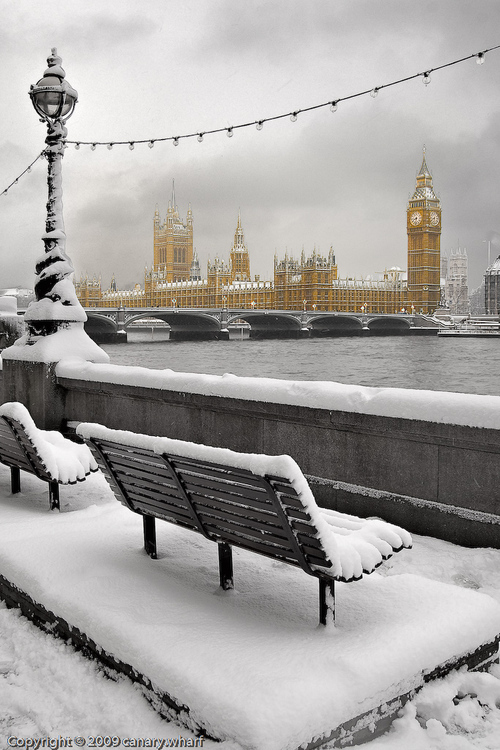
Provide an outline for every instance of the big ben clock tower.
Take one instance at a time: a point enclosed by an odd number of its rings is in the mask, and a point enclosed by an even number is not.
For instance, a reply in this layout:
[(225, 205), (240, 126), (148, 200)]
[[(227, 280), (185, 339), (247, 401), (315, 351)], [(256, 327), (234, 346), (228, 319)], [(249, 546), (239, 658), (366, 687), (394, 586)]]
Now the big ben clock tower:
[(441, 224), (441, 209), (440, 202), (434, 192), (431, 175), (426, 163), (424, 146), (423, 160), (417, 179), (415, 192), (408, 202), (407, 213), (408, 255), (408, 307), (413, 305), (417, 313), (421, 311), (425, 314), (432, 314), (439, 305), (440, 295), (440, 246)]

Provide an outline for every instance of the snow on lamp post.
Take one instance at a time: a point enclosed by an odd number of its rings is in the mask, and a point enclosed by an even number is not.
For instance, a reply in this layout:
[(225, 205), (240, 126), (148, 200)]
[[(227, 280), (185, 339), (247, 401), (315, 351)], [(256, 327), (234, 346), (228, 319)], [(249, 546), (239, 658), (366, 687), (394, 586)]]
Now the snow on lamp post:
[[(46, 147), (44, 153), (48, 163), (48, 193), (45, 232), (42, 238), (45, 246), (45, 254), (36, 261), (35, 300), (29, 306), (25, 316), (27, 335), (18, 341), (9, 351), (9, 358), (55, 361), (72, 354), (93, 361), (109, 361), (109, 356), (86, 335), (83, 327), (87, 316), (77, 297), (72, 278), (74, 268), (65, 249), (66, 235), (64, 229), (62, 197), (62, 161), (67, 133), (65, 122), (73, 114), (78, 94), (65, 79), (65, 72), (61, 65), (62, 61), (54, 47), (47, 60), (48, 66), (42, 78), (30, 88), (29, 94), (34, 107), (41, 120), (47, 124)], [(28, 347), (31, 354), (23, 357), (18, 346)], [(59, 340), (62, 333), (64, 341)]]
[(31, 88), (29, 94), (34, 107), (42, 122), (47, 122), (47, 131), (45, 155), (48, 162), (48, 195), (45, 233), (42, 239), (45, 245), (45, 255), (36, 263), (35, 302), (30, 305), (25, 316), (28, 329), (28, 343), (36, 343), (39, 337), (50, 335), (77, 322), (84, 323), (86, 315), (77, 298), (71, 278), (74, 269), (65, 249), (66, 236), (64, 229), (62, 199), (62, 161), (67, 133), (65, 122), (72, 115), (77, 99), (77, 93), (65, 79), (65, 72), (61, 66), (62, 61), (54, 47), (47, 61), (48, 65), (43, 77)]

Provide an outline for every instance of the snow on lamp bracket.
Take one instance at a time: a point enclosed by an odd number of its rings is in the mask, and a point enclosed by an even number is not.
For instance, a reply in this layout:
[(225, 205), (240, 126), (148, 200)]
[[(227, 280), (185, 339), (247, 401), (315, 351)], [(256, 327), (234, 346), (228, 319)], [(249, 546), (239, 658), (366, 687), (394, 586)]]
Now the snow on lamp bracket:
[(64, 229), (62, 197), (62, 161), (67, 133), (65, 122), (72, 115), (77, 99), (77, 93), (66, 80), (61, 58), (57, 54), (57, 49), (53, 48), (47, 60), (48, 66), (43, 76), (36, 84), (31, 86), (29, 94), (36, 112), (47, 125), (46, 147), (44, 153), (48, 163), (48, 193), (45, 232), (43, 239), (46, 253), (36, 262), (35, 300), (29, 307), (25, 316), (28, 329), (27, 345), (34, 344), (40, 337), (49, 335), (63, 328), (70, 328), (76, 323), (83, 325), (86, 315), (77, 298), (71, 276), (74, 271), (71, 261), (65, 251), (66, 236)]

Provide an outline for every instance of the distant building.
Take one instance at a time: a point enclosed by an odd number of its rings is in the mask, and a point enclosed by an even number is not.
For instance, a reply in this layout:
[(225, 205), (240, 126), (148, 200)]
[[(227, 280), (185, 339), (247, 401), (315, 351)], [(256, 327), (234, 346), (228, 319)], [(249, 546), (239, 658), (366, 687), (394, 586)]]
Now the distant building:
[(339, 278), (333, 247), (325, 257), (315, 250), (306, 257), (304, 250), (299, 261), (285, 253), (281, 260), (275, 256), (273, 280), (261, 281), (259, 275), (251, 279), (249, 251), (245, 243), (240, 213), (238, 219), (228, 264), (218, 257), (208, 262), (206, 279), (202, 279), (197, 255), (193, 248), (193, 214), (190, 206), (185, 221), (180, 218), (173, 189), (165, 221), (161, 221), (157, 207), (154, 216), (154, 247), (152, 268), (145, 270), (144, 288), (137, 284), (132, 291), (118, 291), (113, 278), (109, 289), (102, 291), (100, 279), (81, 278), (75, 285), (78, 297), (84, 307), (213, 307), (285, 309), (313, 309), (344, 312), (390, 313), (407, 312), (433, 313), (440, 303), (440, 259), (441, 205), (433, 189), (432, 178), (427, 166), (424, 153), (414, 192), (407, 205), (408, 263), (407, 281), (403, 271), (395, 265), (376, 279), (369, 276), (361, 279)]
[(471, 316), (476, 316), (485, 315), (485, 289), (484, 278), (481, 285), (472, 291), (469, 298), (470, 312)]
[(466, 249), (457, 248), (451, 251), (449, 258), (445, 253), (441, 259), (441, 270), (442, 276), (444, 270), (444, 299), (445, 305), (449, 310), (450, 314), (469, 314), (468, 273), (468, 261)]
[(484, 275), (485, 299), (485, 313), (491, 315), (500, 315), (500, 256), (498, 256), (496, 260), (489, 266)]

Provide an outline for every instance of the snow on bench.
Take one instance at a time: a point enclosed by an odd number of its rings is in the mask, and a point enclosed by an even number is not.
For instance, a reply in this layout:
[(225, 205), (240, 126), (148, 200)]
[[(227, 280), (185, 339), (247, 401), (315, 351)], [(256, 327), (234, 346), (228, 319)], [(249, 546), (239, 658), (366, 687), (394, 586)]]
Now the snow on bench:
[(51, 509), (59, 508), (59, 484), (74, 484), (78, 481), (83, 481), (90, 472), (98, 471), (98, 467), (86, 445), (74, 443), (57, 432), (38, 429), (25, 406), (17, 402), (7, 402), (0, 406), (0, 462), (10, 467), (11, 473), (11, 490), (13, 494), (20, 492), (20, 470), (30, 472), (49, 484), (49, 503)]
[(155, 437), (110, 429), (94, 423), (81, 423), (76, 431), (88, 444), (116, 497), (126, 506), (143, 517), (144, 547), (151, 558), (156, 558), (155, 518), (166, 520), (191, 529), (218, 543), (220, 582), (222, 589), (233, 588), (232, 546), (243, 548), (301, 568), (308, 574), (319, 578), (320, 600), (320, 623), (335, 620), (334, 581), (352, 582), (373, 571), (395, 552), (411, 547), (411, 535), (401, 528), (377, 519), (363, 519), (337, 512), (319, 509), (302, 471), (291, 457), (248, 454), (161, 437)]

